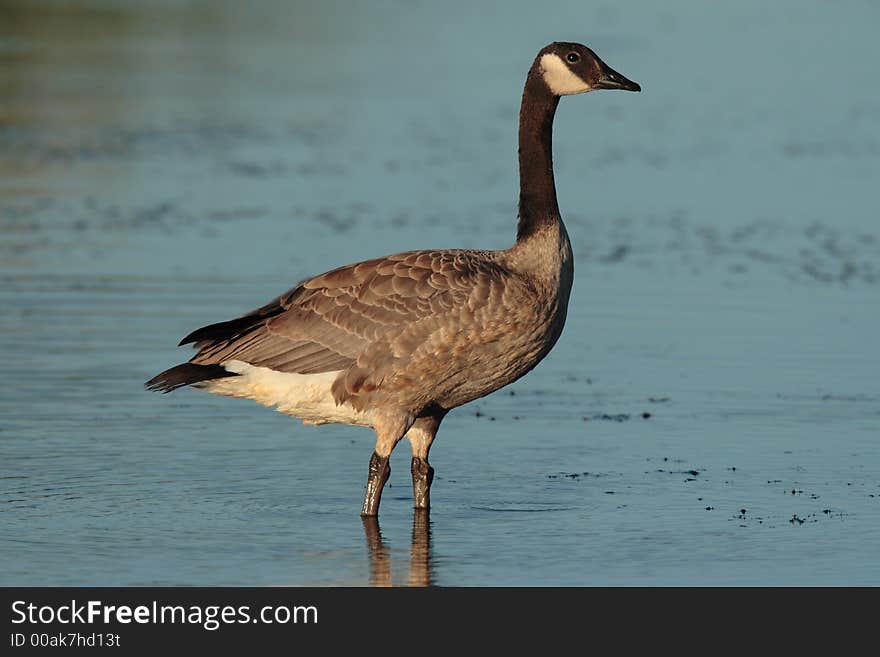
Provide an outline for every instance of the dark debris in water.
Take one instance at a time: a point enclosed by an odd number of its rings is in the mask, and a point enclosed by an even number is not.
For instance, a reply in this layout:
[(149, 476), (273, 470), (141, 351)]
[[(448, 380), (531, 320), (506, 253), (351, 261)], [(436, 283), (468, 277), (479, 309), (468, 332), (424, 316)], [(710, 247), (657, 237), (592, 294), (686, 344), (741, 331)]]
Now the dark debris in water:
[(577, 480), (583, 477), (599, 477), (606, 476), (599, 473), (591, 473), (586, 471), (581, 473), (573, 472), (561, 472), (547, 475), (547, 479), (564, 479)]
[(287, 172), (284, 164), (277, 162), (266, 163), (247, 161), (230, 161), (226, 163), (226, 168), (235, 175), (243, 177), (263, 179), (282, 176)]
[[(788, 522), (793, 525), (798, 526), (808, 523), (817, 523), (821, 518), (819, 514), (815, 513), (811, 513), (804, 516), (794, 513)], [(834, 511), (830, 509), (822, 509), (821, 514), (828, 518), (833, 517), (844, 517), (846, 514)]]
[(819, 398), (823, 401), (834, 401), (857, 402), (876, 402), (878, 397), (873, 397), (865, 394), (847, 395), (842, 395), (824, 394)]
[(583, 416), (582, 418), (584, 422), (595, 421), (609, 421), (621, 423), (631, 419), (631, 415), (626, 413), (614, 414), (598, 413), (588, 416)]
[(295, 144), (308, 145), (307, 136), (301, 133), (238, 121), (212, 120), (177, 121), (159, 125), (133, 127), (113, 126), (88, 131), (76, 130), (69, 131), (21, 128), (0, 131), (0, 148), (25, 163), (39, 165), (103, 161), (132, 161), (155, 157), (167, 158), (171, 155), (189, 157), (224, 154), (241, 147), (284, 141), (291, 145)]
[(643, 223), (624, 218), (612, 223), (607, 235), (596, 229), (591, 234), (591, 243), (578, 248), (595, 262), (606, 266), (633, 262), (644, 269), (672, 261), (696, 274), (716, 269), (732, 284), (751, 276), (762, 278), (774, 273), (784, 279), (812, 284), (847, 286), (856, 283), (875, 285), (880, 283), (880, 239), (874, 234), (843, 229), (828, 223), (817, 222), (805, 227), (792, 225), (780, 220), (763, 219), (751, 221), (725, 230), (691, 221), (681, 211), (674, 211), (665, 217), (651, 219)]
[[(778, 526), (778, 523), (785, 523), (796, 526), (800, 526), (805, 524), (816, 523), (823, 518), (844, 518), (848, 514), (831, 508), (825, 508), (818, 512), (805, 513), (792, 513), (790, 517), (786, 516), (778, 521), (763, 516), (759, 516), (749, 513), (747, 509), (743, 508), (728, 520), (735, 521), (739, 521), (739, 527), (748, 527), (750, 523), (754, 523), (771, 527)], [(711, 510), (715, 507), (707, 506), (704, 510)]]
[[(77, 233), (88, 232), (102, 232), (120, 230), (157, 230), (171, 232), (185, 226), (190, 226), (201, 220), (212, 218), (210, 213), (196, 214), (188, 210), (176, 199), (164, 199), (153, 202), (124, 207), (112, 202), (99, 202), (91, 196), (79, 201), (46, 199), (18, 200), (0, 206), (0, 230), (18, 237), (24, 242), (33, 242), (43, 235), (54, 235), (60, 227)], [(13, 245), (16, 240), (11, 240), (3, 246)], [(52, 240), (41, 246), (51, 246)], [(63, 224), (59, 225), (59, 218), (63, 218)]]
[(630, 247), (626, 245), (616, 245), (611, 252), (598, 258), (599, 262), (606, 264), (622, 262), (630, 251)]
[[(660, 459), (664, 462), (669, 462), (682, 464), (686, 462), (686, 459), (677, 458), (673, 458), (665, 456)], [(651, 462), (649, 461), (655, 460), (651, 457), (646, 457), (646, 461)]]
[(656, 473), (663, 473), (673, 475), (689, 475), (684, 480), (685, 483), (694, 481), (698, 481), (697, 480), (698, 475), (700, 475), (700, 471), (695, 469), (683, 470), (668, 470), (661, 468), (655, 470)]
[(649, 419), (654, 416), (652, 413), (646, 411), (633, 414), (631, 413), (596, 413), (589, 415), (582, 416), (582, 421), (587, 422), (596, 421), (600, 421), (621, 423), (626, 422), (637, 417), (644, 419)]

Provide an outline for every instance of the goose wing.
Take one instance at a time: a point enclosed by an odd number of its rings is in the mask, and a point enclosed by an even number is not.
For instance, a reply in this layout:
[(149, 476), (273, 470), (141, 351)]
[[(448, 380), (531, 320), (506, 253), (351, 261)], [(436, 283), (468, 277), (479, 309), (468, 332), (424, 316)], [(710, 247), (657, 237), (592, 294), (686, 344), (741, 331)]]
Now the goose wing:
[[(235, 360), (284, 372), (308, 374), (348, 369), (360, 360), (360, 366), (375, 367), (381, 360), (405, 357), (413, 352), (442, 317), (460, 309), (472, 311), (486, 303), (509, 273), (493, 256), (493, 251), (417, 251), (398, 254), (342, 267), (307, 280), (265, 306), (237, 319), (204, 327), (185, 337), (181, 344), (195, 342), (198, 352), (190, 362), (198, 364), (218, 364)], [(419, 324), (430, 330), (412, 330)]]

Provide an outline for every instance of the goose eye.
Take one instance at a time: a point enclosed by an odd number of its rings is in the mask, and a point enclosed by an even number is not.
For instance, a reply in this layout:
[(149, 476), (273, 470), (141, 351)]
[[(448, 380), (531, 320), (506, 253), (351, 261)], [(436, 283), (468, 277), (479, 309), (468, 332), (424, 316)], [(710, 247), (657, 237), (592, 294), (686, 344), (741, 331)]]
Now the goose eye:
[(577, 53), (573, 52), (569, 52), (566, 57), (567, 61), (571, 63), (575, 63), (579, 61), (580, 57)]

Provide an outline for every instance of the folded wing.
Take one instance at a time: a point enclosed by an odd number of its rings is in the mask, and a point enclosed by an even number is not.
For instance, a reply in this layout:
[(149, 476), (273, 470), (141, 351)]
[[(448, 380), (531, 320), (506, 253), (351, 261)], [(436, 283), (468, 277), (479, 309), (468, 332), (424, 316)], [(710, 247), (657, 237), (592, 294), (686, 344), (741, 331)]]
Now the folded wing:
[[(415, 251), (362, 262), (337, 269), (308, 280), (259, 309), (240, 318), (198, 329), (180, 343), (195, 342), (198, 352), (189, 362), (201, 365), (220, 364), (234, 360), (283, 372), (307, 374), (344, 370), (357, 364), (362, 368), (380, 368), (383, 360), (404, 358), (419, 347), (419, 340), (407, 336), (425, 336), (425, 331), (412, 331), (415, 325), (436, 326), (438, 319), (457, 310), (483, 306), (509, 272), (494, 261), (492, 252), (474, 251)], [(364, 362), (367, 353), (372, 362)]]

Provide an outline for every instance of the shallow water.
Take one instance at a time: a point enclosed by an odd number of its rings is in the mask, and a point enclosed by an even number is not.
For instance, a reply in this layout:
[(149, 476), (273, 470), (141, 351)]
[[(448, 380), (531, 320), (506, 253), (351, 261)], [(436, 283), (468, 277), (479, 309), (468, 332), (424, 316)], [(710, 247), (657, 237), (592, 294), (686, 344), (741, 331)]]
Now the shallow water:
[[(0, 10), (0, 415), (0, 584), (580, 585), (585, 584), (880, 584), (880, 352), (880, 249), (875, 190), (880, 161), (880, 103), (869, 84), (880, 50), (873, 33), (880, 12), (868, 1), (837, 6), (747, 2), (710, 10), (682, 1), (663, 5), (558, 3), (553, 17), (529, 3), (480, 6), (390, 3), (359, 10), (333, 4), (264, 2), (259, 13), (228, 3), (55, 3), (40, 1)], [(505, 248), (513, 240), (516, 192), (515, 140), (518, 96), (533, 51), (554, 38), (586, 40), (615, 68), (644, 85), (642, 95), (604, 93), (562, 100), (555, 131), (558, 194), (576, 253), (576, 280), (565, 335), (546, 361), (515, 385), (450, 414), (431, 453), (436, 473), (430, 519), (412, 514), (407, 445), (396, 453), (378, 527), (357, 517), (373, 434), (350, 426), (309, 427), (250, 403), (187, 390), (166, 396), (145, 393), (142, 381), (188, 356), (175, 343), (191, 329), (253, 309), (309, 274), (368, 257), (419, 247)]]

